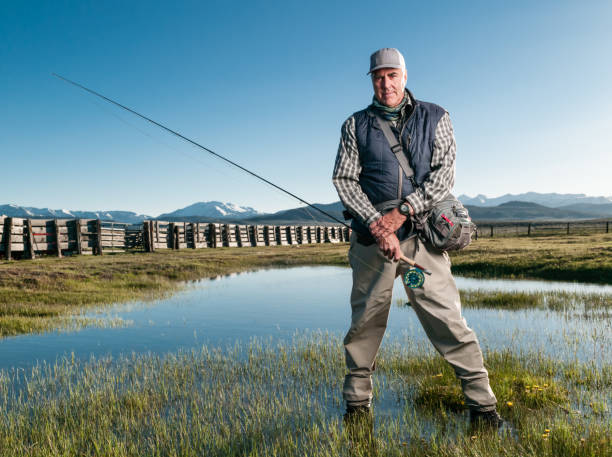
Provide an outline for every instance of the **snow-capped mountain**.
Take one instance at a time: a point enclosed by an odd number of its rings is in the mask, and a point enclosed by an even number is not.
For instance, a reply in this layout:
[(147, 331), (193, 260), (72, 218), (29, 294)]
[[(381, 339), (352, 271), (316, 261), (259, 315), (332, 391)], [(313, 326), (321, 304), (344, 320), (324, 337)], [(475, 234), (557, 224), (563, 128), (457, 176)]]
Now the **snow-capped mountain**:
[(457, 198), (465, 205), (481, 206), (490, 207), (495, 206), (512, 201), (519, 201), (535, 203), (553, 208), (578, 204), (608, 204), (612, 203), (612, 196), (588, 196), (584, 194), (569, 194), (547, 193), (528, 192), (520, 194), (506, 194), (499, 197), (489, 198), (482, 194), (480, 194), (475, 197), (470, 197), (463, 194)]
[(144, 220), (153, 218), (150, 216), (127, 211), (80, 211), (61, 209), (57, 210), (46, 208), (22, 207), (11, 203), (6, 205), (0, 205), (0, 215), (12, 217), (40, 219), (73, 219), (77, 218), (86, 219), (97, 219), (134, 224), (140, 223)]
[(207, 202), (198, 202), (170, 213), (165, 213), (158, 216), (157, 219), (186, 217), (221, 218), (234, 218), (232, 219), (245, 218), (262, 214), (250, 207), (244, 207), (231, 203), (225, 203), (217, 201), (211, 201)]

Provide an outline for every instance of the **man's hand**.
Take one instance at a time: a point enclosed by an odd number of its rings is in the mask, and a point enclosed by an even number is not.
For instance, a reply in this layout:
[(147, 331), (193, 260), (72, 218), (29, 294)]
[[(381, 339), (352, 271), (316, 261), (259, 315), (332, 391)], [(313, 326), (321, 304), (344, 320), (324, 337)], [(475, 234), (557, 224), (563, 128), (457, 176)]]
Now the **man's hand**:
[(386, 236), (377, 238), (377, 243), (383, 254), (391, 260), (399, 261), (401, 255), (400, 244), (398, 238), (393, 232)]
[(370, 224), (369, 229), (373, 236), (377, 239), (387, 236), (394, 233), (397, 230), (403, 225), (407, 218), (405, 215), (401, 214), (397, 208), (395, 208)]

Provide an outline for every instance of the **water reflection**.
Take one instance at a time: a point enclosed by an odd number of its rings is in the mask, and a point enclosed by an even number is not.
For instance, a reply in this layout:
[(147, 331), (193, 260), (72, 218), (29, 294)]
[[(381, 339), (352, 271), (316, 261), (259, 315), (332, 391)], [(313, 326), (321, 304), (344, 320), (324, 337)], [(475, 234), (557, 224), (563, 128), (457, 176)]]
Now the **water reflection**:
[[(90, 328), (81, 331), (21, 336), (0, 340), (0, 368), (27, 367), (39, 361), (54, 362), (57, 357), (72, 353), (78, 358), (87, 358), (93, 355), (113, 355), (148, 352), (161, 353), (207, 344), (226, 346), (240, 340), (247, 341), (253, 337), (289, 338), (297, 331), (323, 329), (343, 335), (348, 327), (350, 318), (349, 296), (351, 283), (350, 269), (337, 267), (298, 267), (300, 268), (262, 270), (189, 283), (185, 289), (169, 298), (149, 303), (135, 302), (117, 306), (103, 312), (134, 323), (128, 328)], [(510, 347), (517, 350), (541, 350), (544, 354), (565, 360), (579, 359), (610, 363), (612, 342), (610, 318), (584, 320), (548, 310), (531, 310), (507, 311), (488, 309), (465, 309), (464, 314), (469, 325), (476, 330), (484, 349)], [(500, 281), (457, 278), (459, 288), (489, 290), (559, 290), (604, 293), (612, 293), (612, 287), (536, 281)], [(400, 338), (406, 333), (417, 339), (426, 339), (425, 335), (411, 308), (400, 308), (393, 306), (390, 313), (387, 338)], [(406, 296), (398, 279), (394, 289), (394, 300)]]

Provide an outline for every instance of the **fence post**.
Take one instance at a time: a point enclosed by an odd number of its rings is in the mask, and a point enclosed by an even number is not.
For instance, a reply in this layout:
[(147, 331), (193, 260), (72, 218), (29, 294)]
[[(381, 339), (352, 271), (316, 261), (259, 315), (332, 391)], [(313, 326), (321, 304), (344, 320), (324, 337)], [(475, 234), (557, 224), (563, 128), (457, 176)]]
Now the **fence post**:
[(493, 225), (491, 225), (490, 230), (490, 237), (492, 238), (494, 235), (494, 229)]
[(5, 220), (4, 234), (5, 240), (5, 253), (6, 259), (10, 261), (12, 257), (11, 248), (12, 248), (11, 241), (12, 243), (12, 238), (13, 218), (8, 216)]
[(606, 224), (606, 233), (609, 233), (609, 221), (607, 221)]
[[(199, 241), (199, 222), (197, 226), (198, 228), (197, 233), (196, 230), (196, 224), (192, 222), (190, 224), (192, 235), (192, 241), (193, 245), (192, 248), (196, 250), (197, 244)], [(187, 243), (187, 235), (185, 232), (185, 240)]]
[(27, 235), (27, 242), (29, 259), (35, 259), (35, 255), (32, 228), (31, 219), (26, 219), (25, 221), (27, 232), (26, 237)]
[(531, 223), (529, 223), (528, 226), (528, 230), (527, 235), (530, 236), (531, 234)]
[(96, 223), (96, 233), (97, 231), (96, 244), (97, 251), (96, 255), (101, 255), (103, 254), (102, 249), (102, 233), (101, 220), (97, 218)]
[(566, 234), (569, 235), (570, 233), (570, 224), (568, 221), (567, 225), (567, 229)]
[(145, 252), (151, 252), (151, 248), (150, 246), (151, 242), (150, 223), (150, 222), (145, 220), (144, 222), (143, 220), (143, 240)]
[(151, 252), (155, 252), (156, 246), (155, 242), (158, 242), (158, 222), (156, 221), (151, 221), (150, 220), (149, 225), (150, 234), (149, 234), (151, 242), (150, 246)]
[(75, 219), (75, 230), (76, 236), (77, 250), (77, 254), (80, 255), (82, 254), (82, 243), (81, 228), (81, 224), (80, 219)]
[(175, 233), (174, 228), (175, 224), (171, 221), (168, 225), (167, 234), (167, 243), (171, 249), (175, 249)]
[(175, 225), (174, 226), (174, 249), (178, 250), (179, 248), (180, 250), (180, 238), (179, 234), (180, 232), (180, 228), (178, 224), (177, 224)]
[(62, 257), (60, 241), (60, 231), (58, 219), (54, 219), (53, 223), (55, 232), (56, 252), (57, 257), (61, 258)]

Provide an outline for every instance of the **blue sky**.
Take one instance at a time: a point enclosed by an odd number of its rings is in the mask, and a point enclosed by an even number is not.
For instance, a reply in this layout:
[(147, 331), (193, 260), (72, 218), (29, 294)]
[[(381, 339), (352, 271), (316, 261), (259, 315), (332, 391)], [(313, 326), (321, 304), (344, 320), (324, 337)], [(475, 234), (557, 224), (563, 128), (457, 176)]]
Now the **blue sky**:
[(145, 123), (50, 76), (53, 71), (80, 82), (171, 127), (315, 203), (338, 200), (330, 179), (343, 120), (369, 103), (373, 92), (367, 73), (370, 53), (381, 47), (398, 47), (407, 59), (408, 86), (418, 98), (440, 104), (449, 111), (458, 145), (456, 193), (497, 195), (530, 191), (611, 195), (612, 150), (608, 136), (612, 122), (612, 3), (608, 1), (422, 2), (296, 2), (157, 2), (95, 1), (0, 2), (0, 204), (90, 210), (128, 210), (155, 215), (200, 201), (219, 200), (270, 211), (299, 206), (295, 201), (251, 177)]

